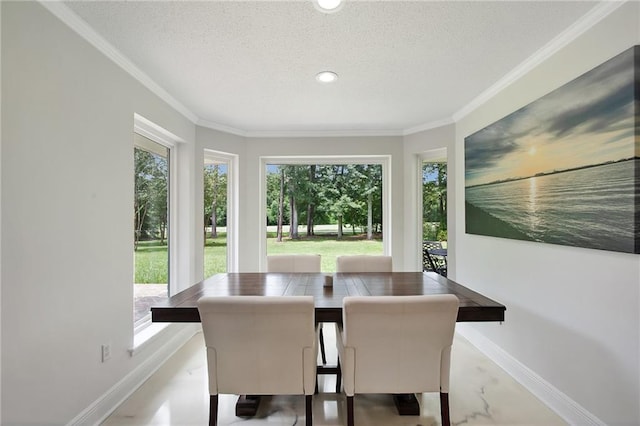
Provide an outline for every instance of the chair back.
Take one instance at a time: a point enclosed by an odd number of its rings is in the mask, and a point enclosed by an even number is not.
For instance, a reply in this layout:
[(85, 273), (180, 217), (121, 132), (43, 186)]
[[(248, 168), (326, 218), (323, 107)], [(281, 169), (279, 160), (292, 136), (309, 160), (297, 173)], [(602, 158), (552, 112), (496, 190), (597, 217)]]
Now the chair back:
[(302, 254), (300, 255), (271, 255), (267, 256), (267, 272), (292, 273), (298, 272), (301, 273), (319, 273), (321, 270), (321, 256), (317, 254)]
[(370, 272), (392, 272), (392, 256), (376, 255), (343, 255), (336, 258), (336, 272), (341, 273)]
[(442, 247), (442, 243), (439, 241), (434, 241), (424, 240), (423, 243), (423, 250), (441, 249)]
[(423, 257), (422, 261), (423, 265), (423, 271), (431, 271), (447, 277), (447, 264), (446, 257), (439, 255), (433, 254), (429, 251), (434, 250), (442, 249), (442, 243), (439, 241), (428, 241), (424, 240), (423, 243)]
[(455, 295), (428, 295), (424, 296), (357, 296), (344, 298), (342, 340), (337, 343), (343, 346), (343, 377), (345, 392), (349, 395), (356, 393), (383, 393), (448, 392), (449, 386), (450, 355), (459, 303)]
[(314, 319), (314, 300), (312, 296), (206, 296), (199, 299), (198, 304), (207, 352), (210, 395), (216, 395), (220, 393), (261, 395), (298, 394), (312, 395), (315, 389), (317, 348)]

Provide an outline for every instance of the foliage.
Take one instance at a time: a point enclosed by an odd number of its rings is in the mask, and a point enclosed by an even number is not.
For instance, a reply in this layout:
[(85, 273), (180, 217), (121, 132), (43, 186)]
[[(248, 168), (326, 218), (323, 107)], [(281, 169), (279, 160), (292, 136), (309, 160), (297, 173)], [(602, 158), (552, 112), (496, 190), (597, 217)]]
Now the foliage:
[(437, 222), (423, 222), (423, 240), (434, 241), (447, 241), (448, 233), (446, 229), (440, 229), (440, 224)]
[[(204, 180), (204, 227), (211, 226), (211, 236), (215, 238), (217, 234), (217, 226), (226, 226), (227, 214), (227, 174), (220, 164), (209, 164), (204, 166), (203, 176)], [(213, 226), (213, 221), (215, 221), (215, 226)]]
[(433, 240), (446, 241), (447, 221), (447, 207), (446, 203), (447, 195), (447, 163), (424, 163), (422, 171), (423, 179), (423, 240)]
[[(279, 165), (271, 168), (267, 176), (267, 225), (274, 225), (278, 223), (278, 213), (282, 207), (283, 223), (292, 225), (294, 232), (291, 238), (300, 238), (295, 232), (297, 228), (296, 224), (307, 224), (307, 236), (314, 236), (314, 223), (338, 223), (338, 238), (342, 238), (344, 226), (349, 226), (354, 234), (357, 228), (364, 229), (371, 223), (371, 233), (380, 231), (382, 227), (382, 169), (381, 165), (355, 164), (334, 164), (332, 165)], [(285, 196), (281, 207), (279, 203), (280, 177), (282, 171), (285, 176)]]
[(136, 147), (134, 151), (135, 188), (134, 195), (134, 246), (137, 250), (140, 241), (152, 239), (159, 239), (164, 243), (168, 220), (168, 167), (167, 158)]
[[(267, 213), (267, 225), (277, 225), (278, 217), (280, 182), (280, 173), (267, 173), (267, 203), (266, 207)], [(284, 213), (285, 215), (284, 219), (286, 223), (289, 223), (289, 215), (288, 200), (285, 199)]]

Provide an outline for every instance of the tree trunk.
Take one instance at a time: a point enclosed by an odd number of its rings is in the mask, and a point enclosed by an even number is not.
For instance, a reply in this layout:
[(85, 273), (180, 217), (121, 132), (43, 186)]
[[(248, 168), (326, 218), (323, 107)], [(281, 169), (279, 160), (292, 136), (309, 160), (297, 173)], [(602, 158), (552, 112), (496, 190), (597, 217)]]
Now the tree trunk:
[(214, 169), (212, 196), (212, 202), (211, 225), (211, 238), (217, 238), (217, 203), (218, 181), (218, 174), (219, 166), (215, 164)]
[(446, 204), (446, 163), (442, 163), (438, 165), (438, 186), (440, 190), (439, 203), (440, 230), (447, 230)]
[(373, 233), (372, 232), (372, 221), (373, 223), (372, 214), (372, 194), (373, 193), (369, 192), (368, 197), (367, 228), (367, 240), (372, 240)]
[(214, 194), (214, 198), (212, 202), (211, 226), (211, 238), (217, 238), (217, 201), (215, 196)]
[(166, 229), (166, 225), (163, 223), (161, 223), (159, 227), (160, 236), (161, 244), (164, 244), (165, 240)]
[(147, 208), (145, 203), (145, 205), (136, 209), (136, 229), (134, 235), (134, 251), (136, 251), (138, 247), (141, 235), (142, 235), (143, 224), (146, 216)]
[(339, 215), (337, 219), (338, 219), (338, 232), (337, 239), (340, 240), (342, 239), (343, 235), (343, 234), (342, 215)]
[(313, 204), (309, 204), (307, 208), (307, 237), (310, 237), (314, 235), (313, 222), (313, 216), (315, 211), (315, 207)]
[[(310, 237), (314, 235), (313, 223), (313, 219), (315, 212), (315, 206), (313, 202), (314, 201), (310, 201), (307, 207), (307, 237)], [(316, 165), (310, 165), (309, 170), (309, 182), (310, 192), (312, 193), (310, 198), (311, 200), (315, 199), (315, 187), (314, 185), (316, 169)]]
[(283, 231), (283, 224), (284, 202), (284, 184), (285, 182), (284, 169), (280, 169), (280, 188), (279, 199), (278, 212), (277, 235), (277, 241), (282, 243)]
[(290, 228), (290, 239), (299, 239), (298, 230), (298, 226), (297, 209), (294, 195), (291, 195), (289, 201), (290, 199), (290, 209), (291, 213)]

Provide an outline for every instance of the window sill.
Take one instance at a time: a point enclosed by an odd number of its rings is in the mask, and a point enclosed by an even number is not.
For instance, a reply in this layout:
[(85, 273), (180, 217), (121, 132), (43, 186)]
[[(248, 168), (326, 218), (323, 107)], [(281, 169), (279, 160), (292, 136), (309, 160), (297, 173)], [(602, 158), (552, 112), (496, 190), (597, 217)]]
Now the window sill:
[(131, 357), (135, 356), (141, 349), (152, 341), (157, 337), (159, 333), (170, 325), (169, 323), (151, 323), (139, 332), (135, 333), (134, 338), (133, 347), (129, 351)]

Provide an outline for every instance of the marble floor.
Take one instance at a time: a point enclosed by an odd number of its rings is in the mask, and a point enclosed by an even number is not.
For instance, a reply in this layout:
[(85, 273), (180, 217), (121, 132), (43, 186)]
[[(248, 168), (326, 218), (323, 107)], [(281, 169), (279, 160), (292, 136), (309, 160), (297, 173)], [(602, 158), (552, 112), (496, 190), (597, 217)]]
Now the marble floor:
[[(565, 425), (565, 422), (462, 337), (456, 334), (452, 354), (450, 404), (452, 425), (513, 425), (542, 426)], [(206, 359), (202, 334), (198, 333), (151, 377), (104, 422), (104, 426), (177, 426), (208, 425), (208, 397)], [(355, 395), (355, 421), (357, 426), (440, 426), (439, 395), (435, 393), (420, 395), (421, 416), (399, 416), (389, 395)], [(234, 416), (234, 407), (237, 397), (233, 395), (220, 395), (218, 422), (219, 426), (236, 425), (290, 426), (304, 424), (304, 396), (275, 396), (263, 400), (255, 418), (239, 418)], [(314, 396), (314, 425), (346, 425), (346, 402), (343, 394), (330, 393), (335, 387), (335, 376), (319, 376), (320, 393)], [(335, 337), (332, 327), (324, 327), (329, 363), (335, 360)]]

